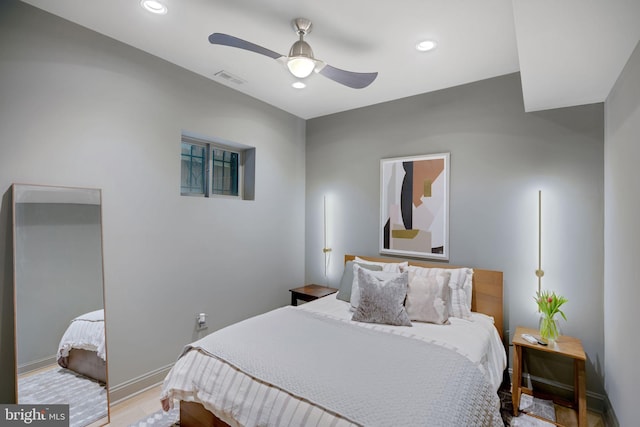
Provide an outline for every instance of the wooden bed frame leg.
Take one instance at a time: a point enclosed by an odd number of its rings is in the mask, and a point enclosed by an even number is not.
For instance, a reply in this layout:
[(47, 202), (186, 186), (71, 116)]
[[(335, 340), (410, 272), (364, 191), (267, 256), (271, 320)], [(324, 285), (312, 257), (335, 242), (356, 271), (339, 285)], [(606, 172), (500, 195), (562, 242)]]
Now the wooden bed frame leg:
[(180, 401), (180, 427), (230, 427), (225, 423), (205, 408), (202, 404), (195, 402)]

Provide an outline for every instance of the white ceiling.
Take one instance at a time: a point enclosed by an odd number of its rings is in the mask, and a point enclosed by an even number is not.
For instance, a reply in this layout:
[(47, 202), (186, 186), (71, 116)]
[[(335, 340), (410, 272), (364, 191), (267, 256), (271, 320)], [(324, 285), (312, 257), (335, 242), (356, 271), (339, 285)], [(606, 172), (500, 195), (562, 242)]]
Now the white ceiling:
[[(169, 9), (167, 15), (153, 15), (143, 9), (138, 0), (22, 0), (37, 7), (152, 54), (305, 119), (311, 118), (520, 71), (526, 111), (532, 111), (604, 101), (640, 38), (640, 0), (405, 0), (397, 2), (374, 0), (163, 0)], [(379, 77), (366, 89), (352, 89), (315, 74), (306, 79), (307, 87), (301, 90), (290, 87), (295, 80), (282, 64), (267, 57), (243, 50), (209, 44), (207, 37), (214, 32), (222, 32), (244, 39), (285, 55), (297, 37), (291, 26), (291, 19), (304, 16), (313, 22), (312, 32), (306, 38), (316, 57), (335, 67), (358, 72), (379, 71)], [(439, 46), (435, 51), (424, 53), (414, 50), (415, 43), (426, 38), (437, 40)], [(221, 69), (246, 81), (239, 85), (214, 76)]]

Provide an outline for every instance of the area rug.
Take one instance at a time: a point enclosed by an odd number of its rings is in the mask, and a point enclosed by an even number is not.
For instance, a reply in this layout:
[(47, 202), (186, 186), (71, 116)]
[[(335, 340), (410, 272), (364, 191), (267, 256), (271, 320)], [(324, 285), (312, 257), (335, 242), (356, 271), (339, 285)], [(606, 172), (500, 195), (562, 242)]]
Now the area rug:
[(517, 417), (512, 418), (510, 426), (513, 427), (555, 427), (556, 424), (539, 419), (535, 417), (530, 416), (526, 414), (522, 413)]
[(528, 414), (533, 414), (551, 421), (556, 421), (555, 407), (552, 400), (546, 400), (533, 397), (529, 395), (523, 394), (520, 400), (520, 411), (526, 412)]
[(129, 427), (175, 427), (179, 426), (179, 405), (175, 404), (174, 408), (167, 412), (161, 410), (154, 413), (140, 420), (135, 423), (130, 425)]
[(69, 370), (58, 367), (18, 379), (18, 395), (20, 404), (69, 404), (69, 427), (84, 426), (107, 416), (107, 392), (105, 386), (95, 381), (79, 375)]
[(513, 417), (513, 411), (512, 396), (509, 390), (502, 389), (498, 392), (501, 402), (501, 413), (503, 421), (505, 427), (544, 427), (555, 426), (554, 422), (547, 422), (538, 418), (527, 415), (532, 414), (552, 421), (556, 420), (554, 403), (550, 400), (545, 400), (533, 397), (525, 394), (521, 395), (520, 404), (520, 411), (525, 411), (528, 413), (520, 412), (518, 417)]

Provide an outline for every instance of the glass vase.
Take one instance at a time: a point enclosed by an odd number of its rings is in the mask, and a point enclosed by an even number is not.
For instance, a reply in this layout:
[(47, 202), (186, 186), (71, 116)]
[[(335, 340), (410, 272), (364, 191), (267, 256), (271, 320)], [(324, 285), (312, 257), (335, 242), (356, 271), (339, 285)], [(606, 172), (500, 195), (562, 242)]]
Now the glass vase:
[(539, 329), (541, 338), (548, 341), (555, 341), (558, 337), (560, 335), (557, 321), (554, 317), (550, 316), (542, 315), (540, 319), (540, 325)]

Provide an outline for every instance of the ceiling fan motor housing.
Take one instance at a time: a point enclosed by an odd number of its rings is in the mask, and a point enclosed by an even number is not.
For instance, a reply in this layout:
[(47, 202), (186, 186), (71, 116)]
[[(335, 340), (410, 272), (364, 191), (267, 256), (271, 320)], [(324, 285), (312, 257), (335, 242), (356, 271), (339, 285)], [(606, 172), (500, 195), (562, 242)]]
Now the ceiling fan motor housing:
[(305, 57), (314, 59), (313, 52), (310, 46), (307, 42), (303, 40), (299, 40), (294, 43), (291, 48), (289, 52), (289, 57)]

